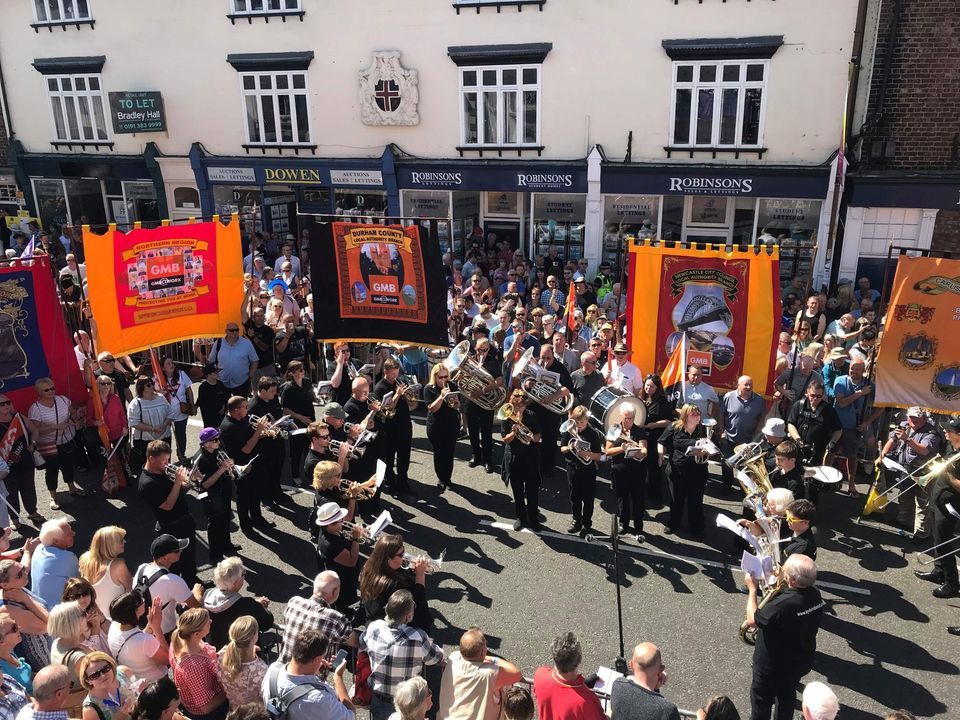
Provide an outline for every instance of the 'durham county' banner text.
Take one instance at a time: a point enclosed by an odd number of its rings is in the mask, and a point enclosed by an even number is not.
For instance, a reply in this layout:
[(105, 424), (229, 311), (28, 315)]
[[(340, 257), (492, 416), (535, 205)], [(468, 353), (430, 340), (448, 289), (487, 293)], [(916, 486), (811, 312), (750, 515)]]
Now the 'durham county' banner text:
[(644, 373), (657, 372), (665, 368), (673, 350), (687, 333), (686, 364), (701, 367), (705, 381), (718, 390), (736, 388), (738, 376), (751, 375), (756, 392), (769, 395), (772, 391), (775, 341), (780, 328), (780, 311), (772, 299), (780, 297), (778, 248), (762, 252), (716, 249), (696, 249), (633, 242), (629, 255), (629, 280), (627, 314), (627, 340), (632, 352), (631, 360)]
[(238, 220), (235, 214), (227, 226), (217, 218), (209, 222), (169, 225), (151, 229), (138, 228), (126, 233), (117, 231), (114, 224), (105, 235), (94, 234), (84, 225), (84, 238), (88, 276), (88, 293), (95, 323), (97, 351), (107, 350), (116, 354), (126, 354), (180, 340), (223, 335), (227, 322), (239, 322), (244, 294)]
[(899, 259), (891, 297), (887, 307), (885, 326), (878, 353), (876, 373), (876, 405), (899, 407), (919, 406), (943, 413), (960, 413), (960, 260), (941, 258), (903, 256)]
[(33, 385), (38, 379), (48, 377), (53, 380), (58, 395), (66, 396), (76, 403), (84, 402), (88, 395), (68, 328), (55, 290), (49, 256), (35, 256), (30, 260), (0, 265), (0, 392), (9, 397), (17, 410), (24, 413), (37, 398)]
[(360, 224), (343, 222), (321, 223), (306, 218), (305, 226), (310, 236), (316, 337), (325, 341), (341, 339), (355, 341), (393, 340), (419, 345), (447, 346), (446, 310), (446, 290), (439, 247), (432, 243), (422, 243), (419, 226)]

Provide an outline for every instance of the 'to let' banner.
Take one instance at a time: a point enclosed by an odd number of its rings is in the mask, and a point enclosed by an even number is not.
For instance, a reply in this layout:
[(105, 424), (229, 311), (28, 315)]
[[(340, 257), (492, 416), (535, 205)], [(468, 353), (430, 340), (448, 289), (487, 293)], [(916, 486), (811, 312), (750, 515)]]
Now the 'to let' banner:
[(421, 240), (419, 226), (363, 224), (342, 222), (320, 223), (308, 219), (300, 225), (306, 228), (311, 237), (312, 283), (315, 312), (315, 333), (319, 339), (362, 341), (389, 339), (420, 345), (447, 345), (446, 310), (446, 290), (439, 247)]
[(235, 214), (227, 226), (219, 221), (163, 226), (152, 229), (136, 228), (128, 233), (118, 232), (113, 224), (105, 235), (93, 234), (87, 225), (83, 228), (88, 277), (88, 294), (94, 317), (97, 347), (118, 354), (126, 354), (157, 345), (197, 337), (221, 335), (227, 322), (239, 322), (244, 293), (238, 220)]
[(752, 377), (756, 391), (765, 394), (772, 392), (775, 339), (779, 329), (779, 307), (774, 305), (774, 298), (779, 298), (779, 252), (726, 250), (723, 246), (713, 249), (683, 248), (666, 244), (654, 246), (635, 242), (630, 246), (627, 318), (628, 341), (632, 352), (631, 361), (644, 372), (659, 371), (665, 367), (673, 350), (686, 332), (688, 342), (686, 363), (700, 367), (707, 382), (717, 388), (735, 388), (738, 377), (745, 374)]
[(49, 377), (53, 380), (58, 394), (66, 396), (76, 403), (85, 402), (88, 394), (73, 347), (73, 342), (55, 291), (49, 257), (44, 255), (0, 265), (0, 392), (9, 397), (18, 411), (24, 412), (37, 399), (33, 385), (40, 378)]
[(899, 260), (886, 315), (885, 327), (877, 359), (875, 405), (901, 407), (919, 406), (945, 413), (960, 413), (960, 260), (903, 256)]

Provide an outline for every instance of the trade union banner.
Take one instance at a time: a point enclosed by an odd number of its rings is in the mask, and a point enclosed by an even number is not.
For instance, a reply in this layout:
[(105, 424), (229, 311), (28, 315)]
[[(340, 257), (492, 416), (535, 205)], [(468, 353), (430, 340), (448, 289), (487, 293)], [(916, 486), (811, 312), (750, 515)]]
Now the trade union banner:
[(228, 225), (216, 218), (209, 222), (171, 225), (150, 229), (137, 228), (127, 233), (119, 232), (113, 224), (105, 235), (93, 234), (87, 225), (83, 228), (88, 277), (88, 295), (95, 320), (96, 347), (119, 355), (136, 352), (152, 346), (188, 339), (222, 335), (227, 322), (239, 322), (244, 294), (238, 216), (233, 215)]
[(357, 341), (388, 339), (424, 345), (447, 345), (445, 285), (439, 247), (431, 243), (422, 243), (419, 226), (360, 224), (344, 222), (318, 223), (310, 219), (305, 225), (310, 235), (316, 336), (324, 340), (343, 339)]
[(633, 242), (630, 247), (627, 316), (627, 340), (632, 352), (631, 360), (644, 373), (662, 371), (685, 332), (687, 337), (686, 364), (701, 367), (706, 382), (718, 389), (736, 387), (738, 377), (747, 374), (753, 378), (755, 391), (768, 395), (772, 393), (775, 342), (780, 324), (779, 304), (773, 300), (780, 297), (778, 248), (762, 252), (726, 250), (722, 245), (711, 249), (683, 248), (672, 244)]
[(53, 380), (58, 394), (68, 397), (74, 402), (86, 402), (87, 391), (73, 347), (73, 343), (55, 290), (49, 256), (36, 256), (28, 261), (16, 261), (0, 265), (0, 392), (8, 396), (18, 411), (23, 412), (37, 399), (33, 386), (39, 378), (49, 377)]
[(890, 300), (887, 306), (885, 327), (877, 359), (875, 404), (879, 406), (906, 407), (918, 406), (945, 413), (960, 413), (960, 260), (940, 258), (903, 256), (899, 259)]

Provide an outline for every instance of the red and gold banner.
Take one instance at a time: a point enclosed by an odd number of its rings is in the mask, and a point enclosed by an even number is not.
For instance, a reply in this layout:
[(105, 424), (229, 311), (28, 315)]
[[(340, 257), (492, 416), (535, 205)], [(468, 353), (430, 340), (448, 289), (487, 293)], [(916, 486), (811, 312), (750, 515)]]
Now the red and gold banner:
[(919, 406), (945, 413), (960, 413), (960, 260), (940, 258), (902, 256), (899, 260), (891, 297), (887, 307), (885, 326), (877, 357), (875, 405), (899, 407)]
[(644, 372), (663, 370), (684, 333), (687, 337), (686, 364), (701, 367), (706, 382), (718, 389), (735, 387), (739, 376), (751, 375), (757, 392), (768, 394), (772, 391), (775, 344), (780, 322), (779, 303), (779, 253), (775, 247), (771, 252), (685, 248), (661, 244), (633, 243), (630, 248), (627, 317), (627, 338), (632, 351), (631, 361)]
[(88, 276), (88, 293), (94, 317), (97, 348), (120, 354), (135, 352), (151, 346), (198, 337), (221, 335), (227, 322), (239, 322), (243, 293), (243, 278), (238, 221), (235, 214), (227, 226), (216, 218), (210, 222), (163, 226), (152, 229), (137, 228), (127, 233), (118, 232), (113, 224), (105, 235), (93, 234), (87, 225), (83, 228)]

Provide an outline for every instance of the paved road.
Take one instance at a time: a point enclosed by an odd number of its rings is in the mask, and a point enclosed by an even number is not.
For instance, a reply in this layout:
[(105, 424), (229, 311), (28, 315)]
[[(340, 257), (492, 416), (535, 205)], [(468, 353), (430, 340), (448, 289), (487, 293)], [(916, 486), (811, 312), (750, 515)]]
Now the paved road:
[[(386, 502), (408, 545), (435, 557), (445, 549), (447, 558), (440, 573), (428, 577), (428, 593), (437, 621), (436, 639), (450, 650), (465, 627), (478, 624), (487, 633), (491, 648), (520, 664), (527, 676), (549, 659), (549, 643), (557, 633), (573, 628), (581, 638), (586, 672), (611, 663), (619, 648), (612, 552), (607, 544), (586, 542), (563, 533), (568, 523), (565, 483), (559, 475), (540, 492), (547, 530), (539, 535), (512, 531), (512, 501), (498, 476), (467, 468), (469, 445), (459, 443), (454, 490), (438, 494), (421, 417), (415, 420), (411, 474), (420, 493), (415, 503)], [(914, 579), (915, 549), (891, 527), (874, 521), (852, 522), (860, 503), (839, 494), (826, 494), (821, 501), (819, 535), (821, 588), (831, 607), (821, 629), (813, 679), (823, 679), (839, 692), (844, 720), (879, 717), (889, 708), (905, 707), (920, 717), (949, 716), (960, 708), (957, 639), (946, 634), (945, 626), (960, 623), (960, 601), (937, 601), (930, 596), (933, 585)], [(651, 640), (662, 649), (670, 681), (664, 693), (684, 708), (697, 708), (712, 694), (729, 694), (747, 718), (752, 651), (736, 637), (746, 604), (734, 558), (725, 552), (733, 535), (712, 526), (717, 511), (739, 515), (739, 499), (720, 499), (708, 488), (708, 532), (705, 542), (661, 534), (664, 508), (652, 509), (644, 546), (625, 542), (621, 560), (624, 635), (628, 653), (635, 642)], [(256, 543), (238, 534), (252, 590), (274, 600), (274, 614), (280, 616), (286, 598), (305, 591), (316, 571), (315, 553), (305, 530), (309, 494), (290, 489), (296, 505), (275, 516), (279, 526)], [(147, 557), (153, 523), (134, 489), (127, 489), (115, 497), (67, 498), (62, 511), (77, 519), (77, 548), (85, 549), (95, 528), (112, 522), (128, 528), (127, 559), (132, 566)], [(594, 526), (606, 529), (614, 504), (609, 485), (603, 481)], [(203, 534), (198, 552), (202, 579), (210, 580)], [(42, 512), (51, 517), (42, 479), (38, 476)], [(196, 447), (198, 427), (190, 426), (191, 449)], [(198, 521), (203, 513), (192, 499)]]

